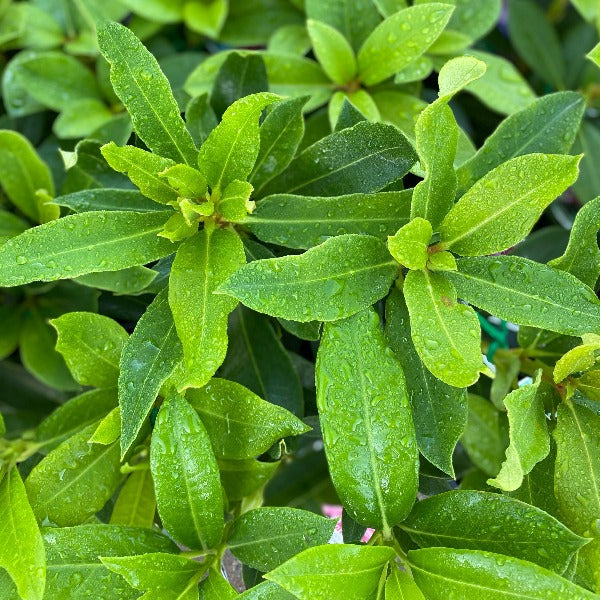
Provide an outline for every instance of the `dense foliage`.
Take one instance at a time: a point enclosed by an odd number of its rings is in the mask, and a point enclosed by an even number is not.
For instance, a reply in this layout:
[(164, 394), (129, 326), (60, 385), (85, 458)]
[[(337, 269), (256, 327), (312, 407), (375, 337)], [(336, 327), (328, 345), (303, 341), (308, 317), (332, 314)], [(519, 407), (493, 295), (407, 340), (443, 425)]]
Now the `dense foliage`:
[[(600, 590), (600, 303), (599, 299), (600, 155), (600, 3), (596, 0), (457, 0), (0, 0), (0, 60), (3, 106), (0, 128), (0, 598), (29, 600), (90, 598), (306, 600), (593, 599)], [(341, 530), (323, 513), (325, 505), (342, 506)]]

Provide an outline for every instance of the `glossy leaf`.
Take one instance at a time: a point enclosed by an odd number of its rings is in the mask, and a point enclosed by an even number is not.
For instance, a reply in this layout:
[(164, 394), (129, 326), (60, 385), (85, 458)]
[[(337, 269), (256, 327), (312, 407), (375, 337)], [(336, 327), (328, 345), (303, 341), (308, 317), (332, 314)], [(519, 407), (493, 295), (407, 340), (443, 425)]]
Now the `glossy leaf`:
[[(402, 368), (385, 344), (376, 314), (369, 309), (345, 320), (325, 325), (317, 358), (316, 374), (318, 407), (325, 449), (332, 480), (345, 508), (353, 519), (363, 525), (388, 531), (406, 517), (415, 499), (417, 488), (418, 458), (414, 427)], [(362, 365), (357, 373), (356, 365)]]
[(398, 230), (394, 235), (388, 237), (388, 248), (393, 257), (401, 264), (410, 269), (424, 269), (428, 261), (429, 256), (428, 247), (433, 233), (431, 223), (425, 219), (420, 217), (416, 217)]
[(386, 294), (397, 272), (397, 264), (391, 258), (383, 242), (370, 236), (349, 234), (332, 238), (299, 256), (292, 255), (279, 258), (254, 261), (241, 268), (220, 287), (219, 292), (232, 295), (250, 308), (270, 315), (303, 322), (314, 320), (331, 321), (349, 316), (369, 306)]
[(190, 165), (195, 163), (196, 151), (191, 137), (186, 128), (168, 82), (154, 57), (143, 45), (129, 29), (117, 23), (107, 23), (98, 28), (98, 42), (101, 52), (111, 66), (111, 82), (117, 94), (126, 107), (132, 119), (134, 130), (151, 150), (160, 156)]
[(314, 53), (326, 74), (337, 84), (345, 84), (352, 80), (356, 74), (357, 65), (353, 50), (346, 38), (335, 28), (317, 20), (309, 19), (307, 23), (308, 32), (311, 39)]
[(238, 501), (247, 496), (251, 496), (264, 487), (280, 466), (278, 462), (261, 462), (257, 460), (249, 459), (251, 460), (220, 460), (218, 461), (222, 484), (227, 496), (230, 501)]
[(385, 590), (385, 600), (424, 600), (424, 596), (412, 578), (408, 573), (397, 568), (393, 568), (386, 581)]
[(110, 524), (146, 528), (151, 529), (154, 523), (156, 508), (156, 502), (151, 474), (149, 469), (143, 469), (130, 474), (119, 492), (110, 517)]
[(116, 188), (98, 188), (96, 189), (87, 189), (60, 196), (54, 199), (54, 203), (68, 208), (78, 213), (84, 212), (101, 211), (124, 211), (129, 210), (135, 212), (143, 212), (164, 211), (165, 207), (145, 197), (138, 190), (132, 190)]
[(213, 547), (220, 541), (223, 528), (223, 501), (217, 465), (208, 435), (197, 414), (183, 397), (172, 395), (164, 402), (158, 415), (151, 442), (150, 462), (159, 513), (163, 524), (173, 537), (190, 548), (205, 549)]

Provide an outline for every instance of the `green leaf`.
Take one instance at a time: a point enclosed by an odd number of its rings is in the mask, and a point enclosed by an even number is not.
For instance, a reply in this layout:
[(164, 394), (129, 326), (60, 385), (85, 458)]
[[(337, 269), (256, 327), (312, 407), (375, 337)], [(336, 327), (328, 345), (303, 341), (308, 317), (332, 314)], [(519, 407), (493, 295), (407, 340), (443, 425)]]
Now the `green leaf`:
[(19, 597), (25, 600), (41, 600), (44, 595), (44, 591), (46, 576), (46, 563), (42, 538), (33, 512), (30, 506), (22, 480), (16, 467), (12, 467), (6, 474), (0, 483), (0, 534), (2, 541), (0, 548), (0, 566), (7, 571), (17, 588)]
[(204, 570), (201, 563), (186, 557), (165, 553), (150, 553), (135, 556), (119, 557), (100, 557), (102, 564), (125, 579), (132, 587), (138, 590), (150, 590), (156, 592), (160, 592), (166, 596), (174, 598), (181, 598), (186, 590), (196, 588), (196, 598), (198, 582)]
[(570, 274), (515, 256), (462, 258), (457, 261), (459, 270), (455, 272), (447, 272), (443, 275), (453, 283), (462, 299), (502, 319), (567, 335), (577, 335), (600, 331), (600, 304), (593, 291)]
[(566, 73), (566, 67), (560, 41), (544, 10), (534, 2), (527, 0), (509, 0), (508, 23), (510, 38), (514, 46), (520, 55), (535, 73), (558, 89), (564, 88), (564, 81)]
[[(12, 203), (29, 218), (40, 223), (58, 218), (60, 210), (55, 206), (44, 201), (44, 195), (54, 196), (54, 185), (50, 171), (27, 139), (16, 131), (0, 130), (0, 185)], [(42, 196), (38, 195), (38, 191), (44, 192)]]
[(480, 346), (480, 326), (476, 314), (472, 308), (457, 302), (457, 294), (452, 284), (441, 274), (424, 271), (408, 271), (404, 285), (404, 294), (410, 315), (412, 341), (419, 356), (431, 373), (446, 384), (456, 387), (466, 387), (477, 381), (480, 371), (484, 370)]
[(138, 322), (133, 332), (124, 345), (119, 364), (119, 402), (121, 409), (122, 428), (121, 447), (123, 457), (134, 442), (158, 395), (161, 387), (182, 359), (182, 350), (169, 305), (167, 291), (163, 291), (159, 293)]
[(572, 227), (567, 248), (562, 256), (547, 263), (556, 269), (570, 273), (594, 290), (600, 271), (600, 251), (597, 240), (597, 234), (600, 227), (600, 198), (596, 198), (583, 206), (578, 212)]
[(442, 247), (463, 255), (483, 255), (502, 251), (522, 240), (531, 230), (545, 208), (560, 194), (577, 179), (579, 156), (533, 154), (514, 158), (493, 169), (471, 187), (445, 217), (441, 225)]
[(154, 523), (156, 508), (156, 502), (151, 474), (149, 469), (143, 469), (131, 473), (121, 488), (117, 497), (110, 518), (110, 524), (146, 528), (151, 529)]
[(287, 167), (293, 158), (304, 135), (304, 120), (302, 114), (302, 110), (307, 101), (307, 97), (287, 99), (277, 103), (269, 112), (260, 127), (260, 149), (251, 174), (248, 179), (257, 192), (269, 181)]
[(465, 190), (495, 167), (515, 157), (540, 152), (551, 154), (567, 154), (572, 146), (585, 109), (584, 98), (577, 92), (565, 91), (547, 95), (535, 100), (528, 106), (504, 119), (475, 155), (461, 166), (457, 172), (460, 190)]
[(111, 64), (110, 77), (114, 90), (127, 109), (131, 117), (134, 129), (150, 150), (163, 157), (191, 165), (195, 163), (197, 153), (190, 134), (186, 128), (168, 82), (154, 57), (128, 28), (116, 23), (106, 23), (98, 28), (98, 43), (103, 56)]
[(411, 7), (401, 10), (389, 17), (374, 29), (362, 45), (358, 54), (359, 77), (365, 85), (370, 86), (381, 82), (388, 78), (422, 55), (436, 39), (447, 25), (454, 8), (446, 4), (434, 3)]
[(141, 266), (137, 266), (117, 271), (100, 273), (92, 273), (75, 278), (76, 282), (84, 286), (112, 292), (116, 295), (134, 295), (139, 293), (149, 286), (157, 276), (157, 272), (151, 269)]
[(308, 511), (285, 507), (263, 507), (246, 512), (234, 521), (231, 532), (227, 540), (227, 546), (242, 563), (263, 572), (270, 571), (309, 547), (327, 544), (333, 533), (335, 526), (335, 520), (325, 518)]
[[(360, 110), (350, 101), (348, 95), (343, 95), (343, 102), (336, 122), (334, 131), (340, 131), (340, 130), (352, 127), (358, 123), (367, 120)], [(331, 109), (331, 102), (330, 104), (330, 111)]]
[(238, 501), (247, 496), (251, 496), (263, 488), (275, 473), (279, 466), (279, 462), (261, 462), (252, 459), (243, 461), (237, 460), (230, 461), (226, 460), (218, 461), (222, 484), (228, 499), (231, 501)]
[(414, 427), (402, 368), (385, 344), (376, 314), (370, 309), (342, 321), (325, 325), (318, 353), (316, 370), (317, 400), (324, 444), (332, 480), (345, 508), (353, 519), (363, 525), (388, 531), (406, 517), (415, 500), (418, 483), (418, 456)]
[(179, 390), (191, 387), (202, 387), (216, 371), (225, 358), (227, 347), (227, 323), (229, 314), (235, 307), (238, 301), (223, 295), (216, 295), (212, 293), (245, 263), (243, 246), (237, 234), (229, 229), (204, 229), (185, 242), (178, 251), (172, 266), (169, 289), (169, 302), (178, 335), (182, 343), (186, 373), (178, 384)]
[(419, 217), (415, 217), (408, 223), (402, 227), (392, 236), (388, 236), (388, 248), (393, 257), (401, 264), (411, 269), (424, 269), (428, 260), (429, 255), (428, 248), (433, 233), (431, 223), (423, 218)]
[(425, 600), (424, 596), (412, 578), (408, 573), (392, 566), (392, 570), (386, 581), (385, 590), (385, 600)]
[(127, 332), (115, 321), (105, 316), (92, 313), (80, 312), (71, 312), (51, 321), (52, 326), (58, 331), (58, 338), (56, 348), (63, 356), (74, 378), (83, 385), (90, 385), (98, 387), (111, 387), (116, 385), (119, 373), (119, 359), (124, 345), (128, 338)]
[(91, 597), (106, 598), (117, 598), (125, 600), (134, 600), (140, 596), (118, 575), (114, 574), (101, 564), (100, 557), (137, 555), (152, 552), (176, 552), (177, 548), (170, 539), (156, 531), (132, 527), (98, 524), (91, 524), (74, 527), (58, 528), (45, 528), (43, 532), (48, 562), (46, 596), (58, 600), (69, 600), (74, 597), (79, 598)]
[(231, 315), (228, 332), (230, 340), (226, 358), (220, 372), (222, 376), (243, 385), (268, 402), (286, 409), (297, 416), (303, 415), (303, 394), (300, 380), (288, 353), (270, 322), (264, 316), (240, 306)]
[[(481, 78), (487, 70), (486, 64), (472, 56), (461, 56), (452, 59), (445, 63), (440, 70), (438, 78), (439, 91), (438, 95), (440, 100), (447, 102), (457, 93), (473, 82)], [(457, 13), (454, 11), (453, 16)]]
[(482, 550), (500, 553), (531, 562), (561, 574), (565, 571), (573, 554), (586, 544), (586, 540), (574, 534), (555, 518), (539, 509), (507, 496), (477, 491), (451, 491), (428, 498), (418, 503), (401, 527), (421, 547), (441, 546), (460, 549)]
[(464, 388), (451, 387), (432, 375), (422, 362), (414, 347), (411, 336), (409, 315), (404, 298), (400, 291), (395, 288), (387, 299), (385, 312), (386, 320), (385, 332), (386, 340), (400, 361), (406, 376), (407, 389), (411, 405), (419, 450), (428, 461), (446, 473), (454, 477), (452, 458), (456, 443), (464, 432), (467, 420), (467, 394)]
[(264, 581), (258, 585), (254, 586), (238, 596), (239, 600), (296, 600), (297, 596), (291, 594), (275, 583), (270, 581)]
[(352, 47), (346, 39), (338, 30), (323, 22), (312, 19), (307, 19), (307, 27), (315, 56), (332, 81), (342, 85), (350, 82), (355, 76), (357, 72), (357, 62)]
[(242, 98), (234, 103), (224, 113), (221, 123), (211, 132), (201, 148), (198, 157), (198, 164), (202, 172), (206, 173), (208, 183), (213, 190), (222, 190), (234, 180), (246, 180), (253, 168), (259, 152), (260, 137), (259, 126), (259, 118), (264, 108), (280, 99), (277, 95), (264, 92)]
[(366, 193), (378, 191), (407, 173), (416, 160), (416, 155), (406, 137), (393, 126), (382, 123), (359, 122), (355, 126), (332, 133), (310, 146), (294, 159), (282, 173), (270, 181), (261, 191), (262, 196), (280, 192), (308, 196), (333, 196), (355, 193)]
[(216, 546), (221, 539), (223, 528), (223, 501), (218, 469), (208, 434), (195, 411), (182, 396), (172, 395), (164, 402), (159, 412), (151, 440), (150, 462), (159, 512), (163, 525), (175, 539), (192, 549), (208, 549)]
[(219, 288), (219, 292), (231, 295), (254, 310), (282, 318), (304, 322), (313, 320), (330, 321), (350, 316), (369, 306), (387, 294), (390, 286), (397, 274), (397, 264), (390, 256), (383, 242), (371, 236), (350, 234), (334, 237), (298, 256), (294, 255), (251, 262), (237, 271)]
[(0, 286), (7, 287), (38, 281), (49, 281), (80, 276), (92, 272), (112, 271), (144, 264), (170, 254), (173, 250), (172, 242), (157, 236), (170, 212), (159, 212), (141, 213), (125, 211), (110, 212), (94, 212), (72, 215), (30, 229), (6, 242), (0, 249)]
[(177, 192), (158, 174), (175, 165), (174, 161), (132, 146), (119, 147), (113, 141), (101, 147), (102, 155), (110, 166), (116, 171), (127, 174), (129, 178), (139, 189), (142, 194), (158, 203), (165, 204), (176, 202), (178, 197)]
[(186, 125), (196, 145), (199, 146), (204, 142), (212, 130), (217, 126), (218, 120), (209, 102), (209, 97), (208, 93), (204, 93), (193, 98), (187, 105), (185, 115), (186, 121)]
[(113, 443), (119, 438), (121, 426), (120, 408), (116, 407), (109, 413), (98, 423), (96, 428), (88, 441), (95, 444), (108, 445)]
[(0, 209), (0, 245), (7, 241), (11, 238), (17, 236), (31, 226), (24, 220), (15, 214), (12, 213), (5, 210)]
[(103, 101), (93, 98), (89, 98), (76, 101), (64, 108), (53, 124), (52, 130), (57, 137), (62, 139), (88, 137), (95, 137), (94, 133), (113, 119), (113, 114)]
[(64, 206), (78, 213), (82, 212), (103, 211), (122, 211), (129, 210), (135, 212), (146, 212), (165, 211), (164, 206), (144, 197), (139, 191), (133, 190), (114, 188), (99, 188), (97, 189), (86, 189), (57, 197), (52, 201), (60, 206)]
[(220, 571), (221, 570), (211, 569), (207, 577), (202, 581), (200, 591), (200, 600), (235, 600), (239, 595)]
[(91, 425), (62, 443), (33, 468), (25, 483), (28, 495), (36, 517), (40, 520), (47, 519), (60, 526), (71, 526), (85, 522), (103, 507), (116, 490), (121, 480), (118, 442), (108, 445), (92, 444), (87, 442), (95, 429), (95, 425)]
[(244, 220), (244, 225), (262, 241), (277, 244), (291, 248), (307, 249), (318, 245), (330, 237), (352, 233), (357, 234), (367, 234), (384, 240), (407, 223), (410, 206), (411, 189), (400, 192), (383, 192), (367, 194), (353, 194), (329, 197), (310, 197), (287, 194), (276, 194), (269, 196), (258, 202), (255, 211)]
[(209, 435), (215, 454), (218, 458), (237, 459), (249, 459), (264, 453), (276, 442), (285, 437), (299, 435), (311, 429), (287, 410), (263, 400), (238, 383), (213, 377), (204, 388), (187, 392), (189, 402), (199, 415)]
[(183, 15), (186, 25), (193, 31), (212, 37), (218, 37), (221, 29), (226, 19), (228, 11), (228, 0), (213, 0), (208, 3), (202, 3), (188, 2), (183, 5)]
[(330, 544), (308, 549), (292, 558), (264, 577), (276, 583), (302, 600), (313, 599), (320, 596), (332, 598), (343, 597), (347, 600), (374, 600), (380, 580), (389, 560), (395, 555), (390, 547), (363, 547), (348, 545)]
[(427, 598), (431, 600), (441, 600), (447, 598), (450, 590), (456, 600), (468, 600), (472, 598), (483, 597), (487, 600), (503, 600), (508, 597), (518, 599), (537, 600), (593, 600), (596, 595), (543, 568), (526, 561), (494, 553), (472, 550), (458, 550), (443, 548), (428, 548), (419, 550), (413, 550), (408, 553), (408, 560), (415, 580)]
[(541, 370), (533, 383), (519, 388), (506, 396), (504, 403), (508, 412), (510, 444), (506, 450), (506, 458), (496, 478), (488, 480), (488, 484), (492, 485), (506, 491), (513, 491), (520, 487), (523, 481), (523, 476), (531, 471), (533, 467), (547, 456), (550, 450), (550, 444), (542, 395), (538, 393), (541, 380)]

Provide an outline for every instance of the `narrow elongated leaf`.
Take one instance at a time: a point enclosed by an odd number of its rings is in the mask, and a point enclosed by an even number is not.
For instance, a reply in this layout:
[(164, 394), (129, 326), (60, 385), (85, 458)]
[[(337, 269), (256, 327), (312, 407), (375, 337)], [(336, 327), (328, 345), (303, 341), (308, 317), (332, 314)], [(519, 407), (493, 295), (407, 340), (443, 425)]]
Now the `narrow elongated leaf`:
[(593, 291), (570, 274), (515, 256), (463, 258), (458, 260), (459, 271), (445, 272), (444, 276), (453, 283), (460, 297), (481, 309), (503, 319), (568, 335), (577, 335), (600, 331), (600, 304)]
[(409, 516), (401, 526), (420, 547), (439, 546), (497, 552), (532, 562), (560, 574), (564, 572), (572, 555), (586, 544), (586, 540), (574, 534), (556, 519), (539, 509), (507, 496), (477, 491), (451, 491), (428, 498), (418, 503)]
[(263, 572), (270, 571), (309, 547), (326, 544), (332, 536), (335, 525), (335, 520), (328, 519), (307, 511), (285, 507), (263, 507), (245, 513), (236, 520), (227, 541), (227, 545), (233, 554), (246, 565)]
[(237, 101), (228, 108), (223, 115), (221, 123), (211, 132), (201, 148), (198, 157), (198, 164), (202, 172), (206, 173), (208, 184), (212, 189), (223, 190), (235, 179), (244, 181), (250, 175), (259, 152), (260, 137), (259, 128), (259, 117), (264, 108), (280, 99), (277, 95), (264, 92), (251, 95)]
[(182, 343), (186, 374), (178, 384), (180, 390), (190, 387), (202, 387), (216, 371), (225, 358), (227, 347), (227, 324), (229, 313), (235, 308), (237, 301), (230, 297), (212, 293), (245, 263), (245, 257), (241, 241), (236, 233), (230, 230), (205, 228), (184, 243), (178, 251), (171, 270), (169, 290), (169, 301), (178, 335)]
[(423, 54), (442, 32), (451, 17), (453, 8), (447, 4), (435, 3), (422, 4), (401, 10), (389, 17), (373, 30), (361, 47), (358, 53), (358, 62), (360, 79), (366, 85), (370, 86), (381, 82), (390, 77)]
[(491, 170), (506, 161), (518, 156), (540, 152), (551, 154), (567, 154), (572, 147), (586, 105), (583, 98), (578, 92), (566, 91), (546, 95), (534, 101), (528, 106), (504, 119), (475, 155), (461, 166), (457, 172), (460, 190), (465, 190)]
[(426, 600), (413, 579), (408, 573), (397, 568), (393, 568), (386, 581), (385, 590), (385, 600)]
[(263, 400), (247, 389), (237, 383), (214, 377), (204, 388), (187, 392), (187, 398), (199, 415), (209, 435), (216, 457), (241, 460), (255, 457), (265, 452), (276, 442), (285, 437), (299, 435), (311, 429), (287, 410)]
[(25, 482), (27, 492), (36, 517), (41, 520), (48, 519), (60, 526), (69, 526), (81, 524), (101, 509), (116, 490), (121, 479), (118, 442), (107, 445), (87, 443), (97, 426), (91, 425), (61, 444), (44, 458), (31, 472)]
[(96, 189), (87, 189), (60, 196), (54, 199), (54, 203), (68, 208), (78, 213), (82, 212), (103, 211), (124, 211), (128, 210), (136, 212), (143, 212), (164, 211), (165, 207), (143, 196), (139, 191), (115, 188), (100, 188)]
[(474, 383), (483, 369), (480, 345), (480, 324), (473, 309), (457, 302), (456, 290), (441, 274), (422, 271), (409, 271), (405, 280), (404, 294), (410, 315), (412, 339), (416, 350), (425, 365), (433, 375), (449, 385), (457, 387), (465, 387)]
[(51, 204), (46, 204), (42, 197), (37, 196), (36, 192), (41, 191), (46, 195), (52, 197), (54, 193), (54, 185), (50, 171), (46, 164), (42, 161), (29, 141), (16, 131), (2, 130), (0, 134), (0, 185), (12, 203), (27, 216), (34, 221), (41, 223), (57, 218), (60, 213), (59, 209)]
[(119, 365), (119, 404), (121, 408), (121, 451), (123, 457), (134, 442), (156, 399), (163, 383), (171, 375), (183, 356), (182, 350), (168, 302), (168, 292), (164, 290), (159, 293), (138, 322), (132, 334), (125, 343)]
[(450, 211), (444, 219), (440, 229), (443, 247), (463, 255), (482, 255), (502, 251), (519, 242), (528, 234), (543, 211), (552, 201), (577, 179), (579, 157), (556, 155), (533, 154), (514, 158), (497, 167), (474, 184)]
[(418, 455), (414, 427), (402, 368), (385, 344), (377, 316), (372, 308), (339, 322), (325, 325), (317, 358), (316, 376), (317, 388), (317, 402), (326, 453), (332, 480), (345, 508), (353, 519), (363, 525), (387, 531), (405, 518), (414, 502), (418, 484)]
[(30, 506), (22, 480), (16, 467), (12, 467), (4, 476), (0, 484), (0, 536), (2, 540), (0, 547), (0, 565), (10, 576), (17, 588), (20, 597), (24, 600), (41, 600), (44, 595), (46, 572), (46, 563), (42, 538), (33, 512)]
[(597, 280), (600, 273), (600, 251), (597, 240), (597, 235), (600, 228), (600, 197), (585, 204), (578, 212), (571, 231), (567, 248), (562, 256), (547, 263), (552, 267), (572, 274), (592, 289), (595, 289)]
[(550, 442), (547, 428), (545, 411), (542, 396), (538, 393), (541, 380), (541, 371), (534, 383), (521, 387), (507, 395), (504, 401), (508, 414), (510, 443), (506, 451), (506, 458), (496, 478), (488, 480), (488, 483), (506, 491), (514, 491), (522, 485), (524, 475), (530, 472), (533, 467), (547, 456), (550, 450)]
[(0, 249), (0, 286), (7, 287), (26, 284), (35, 281), (49, 281), (75, 277), (92, 272), (112, 271), (144, 264), (170, 254), (174, 248), (171, 242), (157, 236), (171, 212), (140, 213), (125, 211), (113, 211), (109, 213), (95, 212), (68, 216), (30, 229), (6, 242)]
[(385, 335), (388, 343), (400, 361), (406, 376), (407, 389), (412, 410), (419, 450), (427, 460), (449, 475), (454, 476), (454, 468), (452, 462), (453, 451), (465, 428), (467, 420), (467, 395), (465, 389), (450, 386), (433, 376), (423, 363), (416, 351), (411, 338), (409, 313), (402, 293), (395, 288), (388, 298), (385, 311), (386, 319)]
[(131, 473), (120, 490), (111, 513), (110, 524), (146, 528), (151, 529), (154, 523), (156, 508), (156, 502), (151, 474), (149, 468)]
[(331, 544), (311, 548), (295, 556), (264, 577), (276, 583), (302, 600), (311, 600), (319, 596), (327, 598), (343, 597), (349, 600), (374, 600), (382, 573), (387, 566), (387, 562), (394, 557), (393, 549), (386, 547), (362, 547), (350, 545)]
[(254, 261), (241, 268), (220, 287), (219, 291), (233, 296), (254, 310), (282, 318), (304, 322), (313, 320), (330, 321), (350, 316), (372, 304), (385, 295), (397, 274), (397, 264), (391, 257), (382, 241), (370, 236), (349, 234), (332, 238), (299, 256), (292, 255), (279, 258)]
[(56, 348), (63, 356), (71, 372), (76, 380), (83, 385), (90, 385), (98, 387), (111, 387), (116, 385), (119, 374), (119, 359), (124, 345), (128, 338), (127, 332), (115, 321), (102, 315), (84, 312), (71, 312), (51, 321), (51, 323), (58, 333)]
[(356, 59), (352, 48), (347, 40), (337, 29), (318, 20), (310, 19), (306, 22), (308, 31), (311, 40), (314, 53), (326, 74), (336, 83), (342, 85), (350, 82), (356, 74), (357, 70)]
[(302, 114), (302, 110), (307, 101), (307, 97), (286, 99), (276, 104), (266, 117), (260, 127), (260, 148), (252, 172), (249, 177), (249, 181), (258, 192), (267, 182), (286, 168), (293, 158), (304, 134), (304, 120)]
[(164, 526), (174, 538), (190, 548), (199, 549), (213, 548), (220, 540), (223, 528), (223, 501), (217, 465), (208, 435), (197, 414), (182, 396), (172, 395), (164, 402), (158, 415), (151, 443), (150, 462), (160, 517)]
[(98, 44), (103, 55), (111, 65), (110, 76), (113, 87), (117, 95), (126, 107), (131, 117), (134, 129), (147, 146), (158, 155), (179, 162), (194, 164), (197, 153), (190, 134), (186, 128), (168, 82), (154, 57), (128, 28), (115, 22), (104, 24), (98, 28)]
[(293, 248), (308, 249), (321, 243), (332, 236), (354, 233), (364, 233), (384, 240), (408, 222), (408, 217), (412, 190), (406, 190), (401, 192), (383, 192), (368, 194), (351, 194), (343, 196), (323, 197), (309, 197), (287, 194), (276, 194), (259, 201), (253, 213), (247, 217), (244, 223), (257, 237), (263, 241)]
[(478, 596), (489, 600), (504, 600), (508, 598), (535, 600), (593, 600), (596, 595), (545, 569), (526, 561), (494, 553), (472, 550), (458, 550), (443, 548), (429, 548), (409, 551), (408, 558), (414, 578), (428, 600), (446, 600), (450, 591), (456, 600), (469, 600)]
[(417, 157), (406, 137), (393, 126), (382, 123), (359, 122), (355, 126), (335, 132), (319, 140), (297, 156), (281, 174), (271, 180), (261, 191), (262, 196), (279, 192), (312, 196), (335, 196), (344, 194), (376, 192), (405, 175), (415, 162)]

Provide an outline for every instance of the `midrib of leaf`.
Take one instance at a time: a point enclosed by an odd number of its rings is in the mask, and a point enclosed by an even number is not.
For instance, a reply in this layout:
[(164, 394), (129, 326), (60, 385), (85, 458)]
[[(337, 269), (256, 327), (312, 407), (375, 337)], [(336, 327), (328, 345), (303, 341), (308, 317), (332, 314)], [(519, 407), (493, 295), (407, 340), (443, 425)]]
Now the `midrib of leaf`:
[(250, 424), (253, 428), (258, 429), (262, 429), (267, 431), (271, 431), (271, 423), (265, 425), (261, 424), (256, 421), (250, 423), (247, 419), (245, 420), (233, 418), (229, 418), (228, 414), (224, 416), (223, 414), (211, 411), (204, 404), (199, 406), (194, 409), (201, 414), (207, 415), (216, 418), (217, 420), (224, 421), (228, 423), (235, 423), (246, 426)]
[(112, 363), (106, 358), (97, 352), (95, 348), (92, 347), (82, 338), (77, 335), (76, 339), (86, 350), (88, 354), (93, 356), (110, 367), (114, 370), (116, 370), (118, 376), (119, 369), (119, 365)]
[(271, 535), (267, 537), (259, 539), (254, 539), (247, 541), (235, 544), (236, 543), (227, 543), (227, 547), (230, 549), (243, 548), (259, 545), (258, 546), (268, 543), (273, 540), (284, 540), (290, 538), (297, 538), (303, 535), (303, 530), (296, 530), (286, 534), (276, 535)]
[[(263, 218), (259, 216), (249, 215), (240, 223), (249, 224), (255, 224), (253, 223), (264, 224), (262, 223), (284, 225), (288, 223), (297, 224), (306, 224), (323, 223), (324, 219), (315, 217), (313, 218), (300, 218), (296, 219), (290, 218), (283, 219)], [(406, 217), (374, 217), (367, 215), (363, 217), (358, 216), (349, 218), (332, 218), (325, 221), (328, 226), (338, 223), (357, 223), (372, 222), (379, 223), (396, 222), (402, 220), (406, 220)]]
[(119, 43), (114, 43), (114, 39), (113, 41), (112, 48), (118, 52), (121, 58), (121, 66), (124, 66), (127, 70), (132, 80), (135, 82), (136, 86), (150, 110), (161, 125), (167, 136), (175, 147), (183, 163), (189, 164), (179, 145), (170, 132), (169, 128), (164, 123), (159, 113), (155, 109), (153, 104), (147, 96), (138, 82), (137, 78), (131, 69), (128, 61), (121, 51)]
[(134, 490), (134, 495), (133, 502), (131, 502), (130, 509), (127, 521), (127, 526), (134, 526), (135, 524), (137, 514), (141, 501), (142, 496), (142, 492), (145, 486), (146, 479), (149, 475), (149, 471), (143, 471), (144, 477), (139, 479), (136, 487)]

